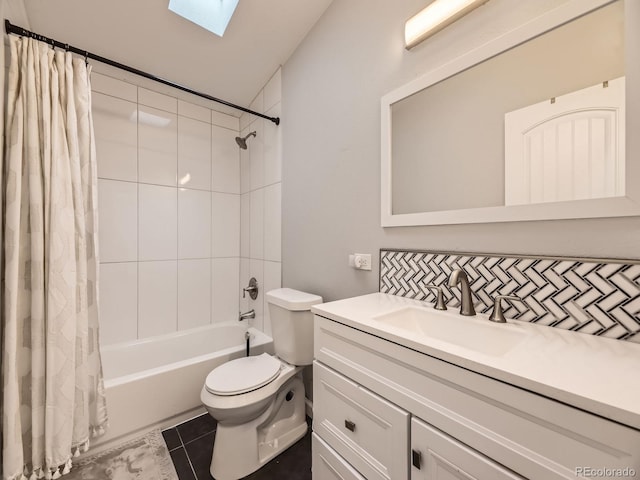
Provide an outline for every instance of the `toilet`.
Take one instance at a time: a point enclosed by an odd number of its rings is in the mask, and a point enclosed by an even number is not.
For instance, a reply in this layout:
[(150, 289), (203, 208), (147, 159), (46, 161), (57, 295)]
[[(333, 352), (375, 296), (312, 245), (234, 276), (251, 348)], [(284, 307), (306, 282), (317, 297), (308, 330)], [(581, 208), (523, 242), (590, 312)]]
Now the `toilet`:
[(266, 293), (271, 322), (275, 355), (264, 354), (236, 359), (219, 366), (209, 373), (201, 392), (201, 400), (208, 412), (218, 422), (210, 470), (211, 475), (217, 480), (237, 480), (252, 473), (304, 436), (307, 430), (304, 387), (302, 379), (302, 368), (313, 362), (313, 315), (310, 310), (312, 305), (322, 303), (322, 297), (287, 288), (280, 288)]

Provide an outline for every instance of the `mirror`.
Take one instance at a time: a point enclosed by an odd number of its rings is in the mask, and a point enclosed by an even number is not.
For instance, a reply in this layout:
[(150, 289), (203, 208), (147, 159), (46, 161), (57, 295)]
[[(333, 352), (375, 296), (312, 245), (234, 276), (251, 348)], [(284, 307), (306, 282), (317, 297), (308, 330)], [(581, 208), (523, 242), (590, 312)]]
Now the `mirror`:
[(468, 223), (639, 215), (640, 207), (635, 169), (626, 168), (632, 152), (627, 151), (625, 139), (625, 58), (632, 58), (625, 50), (624, 34), (625, 6), (622, 0), (585, 2), (573, 0), (385, 96), (382, 101), (382, 226)]

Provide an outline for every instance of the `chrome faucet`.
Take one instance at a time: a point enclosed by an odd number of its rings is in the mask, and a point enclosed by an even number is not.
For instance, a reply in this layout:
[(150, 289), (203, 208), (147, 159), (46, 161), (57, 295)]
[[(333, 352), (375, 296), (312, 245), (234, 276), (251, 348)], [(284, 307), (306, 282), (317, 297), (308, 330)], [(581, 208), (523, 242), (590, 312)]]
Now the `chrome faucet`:
[(461, 295), (460, 314), (466, 316), (472, 316), (476, 315), (473, 302), (471, 291), (467, 274), (461, 269), (455, 269), (451, 274), (448, 283), (448, 287), (455, 287), (460, 284)]
[(247, 319), (254, 319), (255, 317), (255, 311), (256, 310), (252, 309), (248, 311), (243, 313), (239, 313), (239, 317), (238, 320), (241, 321)]

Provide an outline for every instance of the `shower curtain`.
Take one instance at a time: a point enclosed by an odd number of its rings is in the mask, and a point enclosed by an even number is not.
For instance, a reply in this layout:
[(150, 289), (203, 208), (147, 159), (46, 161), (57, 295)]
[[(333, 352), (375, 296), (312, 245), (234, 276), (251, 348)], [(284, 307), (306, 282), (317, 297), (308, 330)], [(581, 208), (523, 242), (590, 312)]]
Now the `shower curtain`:
[(32, 39), (10, 36), (11, 61), (7, 86), (3, 175), (3, 223), (2, 324), (3, 328), (2, 365), (2, 478), (8, 480), (46, 478), (58, 478), (70, 470), (72, 457), (87, 449), (90, 437), (102, 433), (107, 420), (98, 337), (97, 272), (97, 180), (94, 137), (91, 112), (90, 69), (82, 60)]

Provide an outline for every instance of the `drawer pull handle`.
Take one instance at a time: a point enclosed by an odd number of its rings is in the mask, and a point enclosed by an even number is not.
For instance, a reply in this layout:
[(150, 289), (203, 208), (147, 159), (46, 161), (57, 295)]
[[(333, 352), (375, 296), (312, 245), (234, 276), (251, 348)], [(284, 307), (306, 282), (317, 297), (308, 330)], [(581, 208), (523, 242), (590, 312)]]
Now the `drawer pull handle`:
[(347, 420), (346, 419), (344, 423), (345, 425), (345, 429), (346, 427), (349, 431), (354, 432), (356, 427), (355, 423), (351, 421)]
[(412, 453), (412, 464), (415, 468), (420, 469), (421, 467), (421, 453), (413, 448)]

